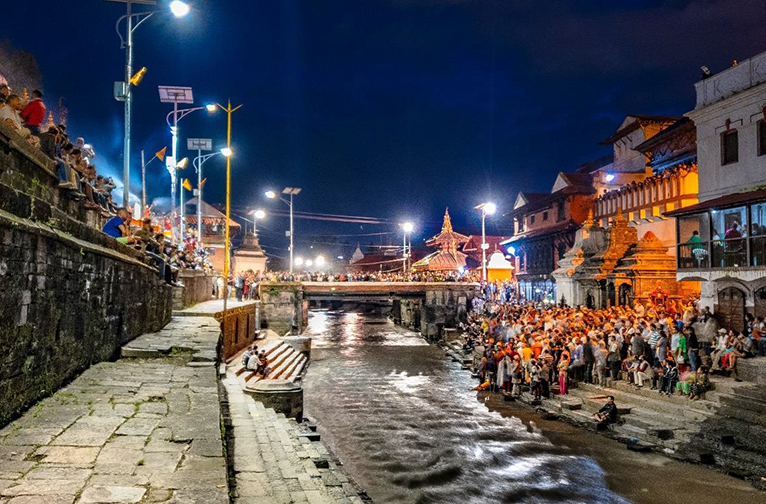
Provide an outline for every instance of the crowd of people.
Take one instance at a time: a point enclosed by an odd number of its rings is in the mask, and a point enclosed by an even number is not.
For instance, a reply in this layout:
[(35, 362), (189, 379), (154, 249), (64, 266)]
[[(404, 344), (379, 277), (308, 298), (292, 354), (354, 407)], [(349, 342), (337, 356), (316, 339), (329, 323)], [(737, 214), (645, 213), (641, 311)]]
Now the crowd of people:
[(476, 388), (504, 392), (518, 397), (525, 389), (537, 399), (549, 398), (553, 388), (560, 394), (567, 394), (570, 383), (574, 381), (591, 383), (605, 387), (619, 380), (626, 380), (637, 388), (648, 388), (662, 394), (682, 394), (693, 400), (701, 399), (710, 386), (710, 372), (731, 375), (738, 380), (737, 363), (740, 359), (766, 354), (766, 327), (763, 318), (750, 317), (747, 333), (720, 328), (715, 317), (695, 300), (687, 300), (679, 305), (659, 306), (636, 304), (632, 307), (617, 306), (605, 309), (576, 308), (498, 300), (496, 296), (476, 297), (463, 329), (466, 336), (463, 350), (475, 356), (475, 373), (481, 384)]
[(98, 211), (105, 217), (116, 214), (117, 208), (112, 198), (111, 192), (115, 185), (112, 179), (99, 174), (93, 161), (95, 153), (92, 147), (81, 136), (72, 143), (65, 124), (44, 126), (46, 111), (42, 92), (35, 89), (27, 100), (21, 95), (15, 94), (7, 84), (0, 84), (0, 121), (23, 137), (32, 145), (38, 148), (56, 164), (60, 188), (69, 192), (72, 198), (83, 201), (83, 205), (89, 209)]
[(405, 274), (400, 271), (396, 272), (316, 272), (303, 271), (299, 272), (279, 271), (271, 271), (261, 274), (261, 281), (284, 281), (307, 282), (478, 282), (478, 277), (472, 272), (461, 273), (457, 272), (409, 272)]

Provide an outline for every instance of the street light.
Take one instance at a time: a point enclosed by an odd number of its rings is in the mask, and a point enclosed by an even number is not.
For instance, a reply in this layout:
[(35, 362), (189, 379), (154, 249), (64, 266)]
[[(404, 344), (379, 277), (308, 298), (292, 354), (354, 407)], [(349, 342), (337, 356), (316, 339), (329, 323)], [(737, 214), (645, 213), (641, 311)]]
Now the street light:
[[(287, 187), (282, 190), (282, 194), (291, 196), (289, 200), (279, 197), (280, 200), (289, 206), (290, 214), (290, 228), (289, 232), (290, 240), (290, 273), (293, 273), (294, 265), (293, 254), (294, 256), (294, 227), (293, 204), (293, 197), (301, 192), (302, 189), (297, 187)], [(265, 196), (270, 199), (274, 199), (279, 196), (272, 190), (265, 191)], [(305, 263), (309, 265), (310, 260)]]
[[(230, 242), (230, 205), (231, 157), (231, 119), (234, 112), (243, 106), (241, 104), (233, 108), (229, 99), (227, 107), (217, 104), (219, 108), (227, 112), (227, 144), (226, 149), (229, 154), (226, 158), (226, 186), (225, 241), (224, 274), (224, 278), (228, 285)], [(223, 333), (226, 334), (226, 329), (225, 327), (227, 311), (227, 300), (228, 296), (224, 296), (223, 311), (222, 319), (224, 324)]]
[(304, 261), (304, 259), (303, 258), (299, 256), (300, 257), (295, 258), (295, 264), (296, 266), (300, 266), (303, 265)]
[(486, 250), (488, 249), (488, 245), (486, 242), (485, 219), (487, 215), (494, 215), (497, 209), (496, 205), (490, 201), (476, 206), (475, 209), (480, 209), (482, 213), (482, 242), (481, 246), (482, 250), (482, 280), (486, 282), (487, 278), (487, 269)]
[[(215, 106), (209, 105), (179, 109), (177, 104), (193, 104), (193, 95), (192, 88), (187, 86), (158, 86), (161, 103), (173, 103), (173, 111), (169, 112), (166, 117), (166, 122), (170, 129), (172, 138), (171, 151), (171, 156), (168, 160), (167, 164), (167, 168), (171, 176), (171, 216), (173, 224), (172, 228), (175, 230), (176, 198), (177, 184), (177, 170), (179, 169), (177, 165), (178, 122), (190, 113), (200, 110), (206, 110), (211, 113), (218, 109)], [(180, 4), (184, 2), (177, 2)]]
[(258, 210), (253, 210), (248, 213), (248, 214), (253, 216), (253, 235), (257, 237), (257, 220), (266, 218), (266, 214), (265, 211), (261, 209), (256, 209)]
[(220, 149), (220, 153), (227, 158), (231, 157), (233, 154), (233, 153), (232, 149), (228, 147), (223, 147), (225, 148)]
[[(195, 158), (192, 163), (198, 175), (197, 192), (198, 203), (197, 206), (197, 225), (198, 241), (199, 247), (203, 246), (202, 240), (203, 232), (202, 209), (202, 201), (203, 187), (205, 180), (203, 177), (203, 166), (206, 161), (214, 156), (221, 155), (228, 157), (223, 151), (231, 151), (227, 148), (223, 148), (218, 151), (202, 155), (202, 151), (212, 151), (212, 139), (208, 138), (189, 138), (187, 141), (187, 150), (197, 150), (198, 154)], [(209, 109), (210, 105), (205, 107)]]
[[(126, 4), (126, 14), (120, 17), (115, 24), (115, 29), (121, 41), (121, 48), (125, 48), (126, 54), (124, 81), (115, 83), (115, 98), (119, 101), (124, 101), (124, 130), (123, 153), (123, 206), (127, 207), (129, 203), (129, 193), (131, 130), (132, 97), (131, 80), (133, 72), (133, 33), (140, 25), (156, 13), (161, 11), (156, 10), (133, 13), (133, 4), (150, 5), (156, 5), (156, 0), (105, 0)], [(190, 12), (189, 6), (183, 2), (176, 0), (171, 3), (170, 8), (172, 13), (177, 17), (182, 17)], [(125, 37), (120, 30), (119, 25), (124, 19), (126, 22)]]
[(182, 17), (188, 14), (190, 10), (189, 5), (179, 0), (174, 0), (170, 5), (170, 9), (174, 16), (178, 17)]
[[(401, 227), (403, 231), (403, 274), (406, 275), (407, 269), (408, 256), (409, 256), (407, 249), (407, 238), (408, 234), (411, 234), (414, 229), (413, 223), (408, 221), (409, 222), (402, 223)], [(410, 243), (410, 250), (411, 248), (411, 241)]]
[(316, 266), (321, 268), (325, 263), (325, 260), (323, 256), (321, 255), (320, 255), (316, 257), (314, 262), (315, 262)]

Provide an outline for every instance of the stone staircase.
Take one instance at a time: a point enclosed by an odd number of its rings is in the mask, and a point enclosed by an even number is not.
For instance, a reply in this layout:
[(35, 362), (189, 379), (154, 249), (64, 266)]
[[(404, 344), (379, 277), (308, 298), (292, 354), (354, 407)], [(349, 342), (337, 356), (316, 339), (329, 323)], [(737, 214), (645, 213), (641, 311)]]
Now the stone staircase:
[(308, 422), (299, 422), (262, 404), (243, 392), (238, 379), (230, 374), (222, 381), (227, 395), (226, 435), (229, 448), (230, 482), (233, 504), (260, 504), (282, 502), (289, 502), (317, 504), (354, 504), (371, 503), (370, 499), (358, 485), (346, 475), (321, 441), (315, 425)]
[[(746, 479), (758, 488), (766, 489), (766, 386), (738, 381), (729, 378), (711, 377), (711, 388), (700, 401), (692, 401), (681, 395), (664, 396), (646, 387), (639, 389), (624, 380), (610, 382), (609, 388), (583, 383), (572, 383), (567, 395), (557, 395), (557, 384), (553, 384), (551, 399), (543, 400), (541, 404), (533, 403), (533, 397), (525, 391), (520, 400), (533, 406), (546, 418), (562, 420), (592, 430), (597, 429), (592, 415), (605, 404), (609, 394), (615, 397), (620, 420), (601, 433), (626, 444), (627, 448), (636, 451), (659, 451), (671, 457), (686, 461), (711, 465), (730, 474)], [(468, 369), (473, 359), (470, 355), (465, 355), (459, 342), (446, 346), (447, 356)]]
[[(295, 383), (301, 379), (308, 363), (308, 359), (306, 355), (296, 350), (290, 345), (280, 340), (272, 340), (265, 348), (268, 365), (271, 371), (265, 380), (283, 380)], [(242, 356), (244, 349), (229, 360), (227, 364), (228, 370), (237, 377), (243, 390), (252, 388), (255, 384), (264, 379), (256, 376), (254, 371), (247, 370), (242, 363)]]

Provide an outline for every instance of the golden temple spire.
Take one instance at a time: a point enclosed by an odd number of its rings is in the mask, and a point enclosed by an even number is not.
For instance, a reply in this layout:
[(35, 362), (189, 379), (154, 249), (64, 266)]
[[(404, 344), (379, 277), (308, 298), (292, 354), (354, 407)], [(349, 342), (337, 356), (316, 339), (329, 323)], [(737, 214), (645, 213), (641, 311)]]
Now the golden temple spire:
[(448, 212), (448, 206), (445, 210), (444, 218), (443, 221), (442, 232), (452, 232), (453, 230), (450, 216)]

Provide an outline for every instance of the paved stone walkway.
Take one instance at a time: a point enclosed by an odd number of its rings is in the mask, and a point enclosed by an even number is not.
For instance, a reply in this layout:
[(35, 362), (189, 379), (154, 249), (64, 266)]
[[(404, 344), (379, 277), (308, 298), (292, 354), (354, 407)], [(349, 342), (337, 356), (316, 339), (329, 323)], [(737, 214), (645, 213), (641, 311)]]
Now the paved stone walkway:
[[(157, 351), (154, 359), (124, 359), (91, 367), (69, 385), (35, 406), (23, 416), (0, 431), (0, 504), (69, 504), (159, 502), (175, 504), (228, 504), (226, 463), (222, 453), (215, 362), (194, 359), (214, 353), (220, 330), (214, 319), (175, 318), (163, 331), (134, 340)], [(182, 342), (174, 350), (171, 341)], [(179, 337), (187, 335), (186, 344)]]
[(264, 406), (242, 391), (234, 375), (224, 379), (228, 397), (234, 440), (228, 447), (233, 453), (233, 467), (235, 474), (234, 503), (239, 504), (283, 504), (298, 503), (321, 504), (357, 504), (370, 501), (339, 469), (331, 460), (323, 443), (313, 439), (318, 437), (306, 427)]
[[(183, 316), (212, 316), (218, 312), (223, 311), (223, 300), (212, 300), (196, 304), (185, 309), (174, 312), (176, 315)], [(244, 300), (240, 302), (235, 299), (229, 299), (227, 303), (227, 309), (239, 308), (243, 306), (256, 304), (256, 301), (252, 300)]]
[(197, 316), (195, 317), (174, 317), (171, 323), (157, 333), (150, 333), (140, 336), (124, 346), (122, 352), (122, 357), (134, 357), (153, 358), (188, 352), (191, 356), (192, 361), (215, 362), (217, 359), (216, 346), (221, 325), (213, 318), (208, 316)]

